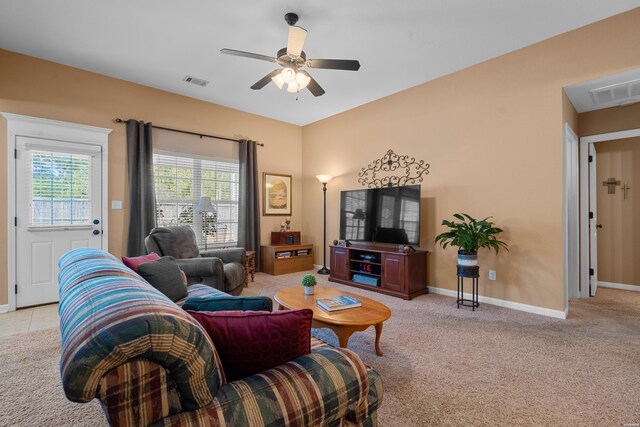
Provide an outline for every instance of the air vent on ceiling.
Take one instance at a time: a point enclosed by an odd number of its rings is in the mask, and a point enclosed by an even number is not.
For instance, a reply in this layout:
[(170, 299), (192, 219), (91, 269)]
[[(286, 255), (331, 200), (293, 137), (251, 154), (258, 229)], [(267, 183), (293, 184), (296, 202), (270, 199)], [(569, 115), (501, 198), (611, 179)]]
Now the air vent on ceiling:
[(640, 101), (640, 79), (628, 81), (627, 82), (619, 83), (590, 90), (589, 92), (595, 105), (608, 104), (617, 105), (633, 103), (634, 102)]
[(202, 79), (190, 76), (185, 76), (184, 80), (183, 81), (196, 85), (203, 87), (206, 87), (209, 83), (210, 82), (203, 79)]

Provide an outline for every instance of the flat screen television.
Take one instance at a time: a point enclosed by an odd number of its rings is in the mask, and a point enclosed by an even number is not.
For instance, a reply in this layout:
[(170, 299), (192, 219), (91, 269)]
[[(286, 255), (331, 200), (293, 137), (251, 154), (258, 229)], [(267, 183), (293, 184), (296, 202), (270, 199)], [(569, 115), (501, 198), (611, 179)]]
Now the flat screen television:
[(342, 191), (340, 199), (340, 240), (414, 245), (420, 245), (420, 207), (421, 185), (408, 185), (407, 186), (352, 190)]

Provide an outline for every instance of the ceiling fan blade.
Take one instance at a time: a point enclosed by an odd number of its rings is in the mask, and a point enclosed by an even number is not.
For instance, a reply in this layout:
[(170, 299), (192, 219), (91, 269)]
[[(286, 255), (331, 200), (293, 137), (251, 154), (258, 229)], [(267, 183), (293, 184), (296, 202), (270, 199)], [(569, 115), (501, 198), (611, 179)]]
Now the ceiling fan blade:
[(276, 58), (258, 54), (231, 49), (223, 48), (220, 52), (224, 54), (243, 57), (254, 59), (262, 60), (272, 62), (277, 62)]
[(252, 84), (251, 89), (256, 90), (262, 89), (265, 86), (270, 82), (271, 82), (271, 78), (281, 72), (281, 69), (276, 69), (261, 79), (253, 85)]
[(325, 91), (315, 80), (310, 74), (303, 70), (299, 70), (300, 73), (302, 73), (311, 79), (307, 86), (306, 87), (315, 97), (322, 96), (325, 92)]
[(358, 60), (351, 60), (329, 59), (311, 59), (306, 62), (306, 66), (311, 68), (326, 69), (346, 70), (351, 71), (358, 71), (360, 67), (360, 64)]
[(300, 56), (302, 51), (305, 40), (306, 40), (307, 32), (306, 30), (298, 26), (290, 26), (289, 28), (287, 48), (287, 53), (292, 56)]

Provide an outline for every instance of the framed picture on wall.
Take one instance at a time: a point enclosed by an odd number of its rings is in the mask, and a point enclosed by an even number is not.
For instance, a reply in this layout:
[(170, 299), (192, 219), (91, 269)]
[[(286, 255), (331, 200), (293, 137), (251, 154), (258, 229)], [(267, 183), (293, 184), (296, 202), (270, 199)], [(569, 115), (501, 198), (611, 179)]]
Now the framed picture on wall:
[(291, 202), (292, 196), (292, 179), (291, 175), (287, 175), (263, 172), (263, 215), (286, 216), (290, 216), (292, 212)]

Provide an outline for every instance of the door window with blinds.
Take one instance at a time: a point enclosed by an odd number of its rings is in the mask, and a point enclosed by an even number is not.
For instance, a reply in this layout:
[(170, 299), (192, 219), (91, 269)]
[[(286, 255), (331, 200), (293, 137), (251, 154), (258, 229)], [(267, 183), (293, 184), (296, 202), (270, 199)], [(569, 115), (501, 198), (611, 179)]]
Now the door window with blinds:
[(28, 150), (30, 167), (26, 169), (29, 174), (24, 181), (28, 186), (30, 218), (30, 226), (54, 226), (87, 225), (91, 223), (91, 156), (84, 154), (67, 153), (36, 150)]
[[(200, 247), (235, 246), (237, 242), (238, 230), (239, 168), (238, 161), (226, 159), (222, 160), (187, 154), (156, 151), (153, 156), (156, 203), (157, 226), (188, 225), (194, 229)], [(201, 197), (210, 197), (213, 209), (209, 212), (193, 212), (200, 201)]]

